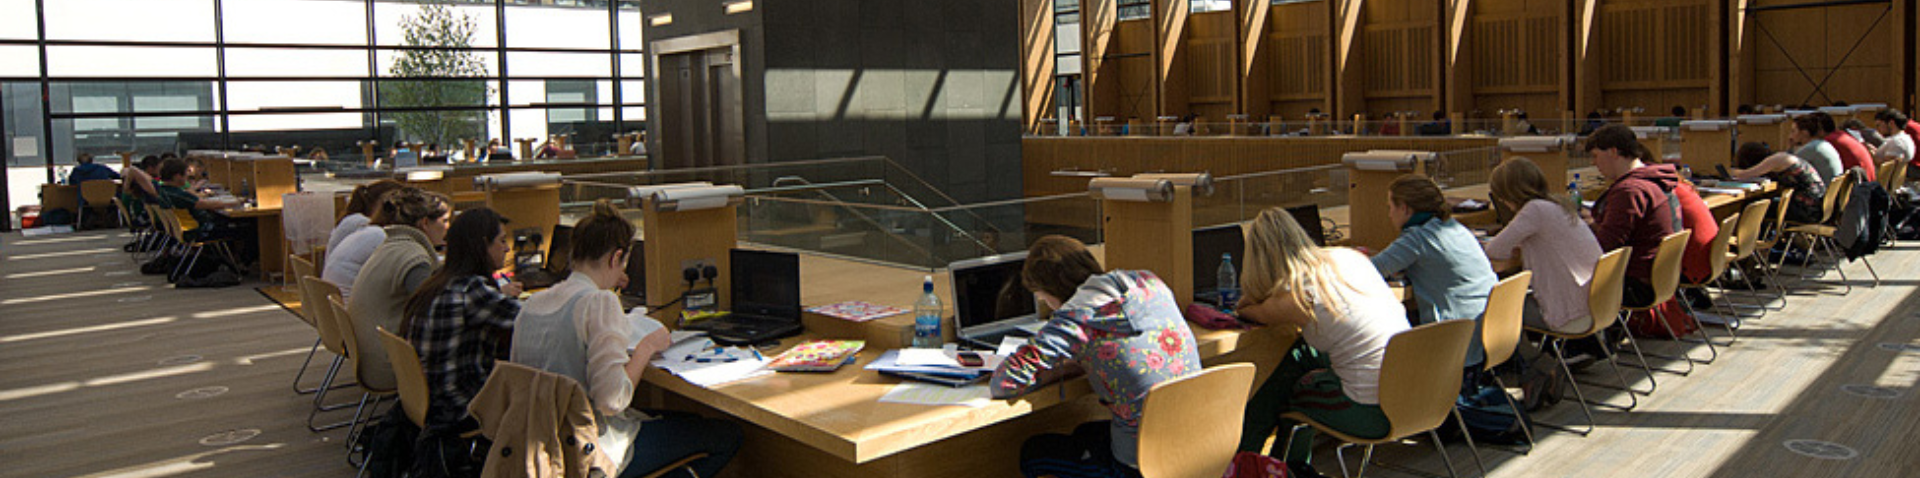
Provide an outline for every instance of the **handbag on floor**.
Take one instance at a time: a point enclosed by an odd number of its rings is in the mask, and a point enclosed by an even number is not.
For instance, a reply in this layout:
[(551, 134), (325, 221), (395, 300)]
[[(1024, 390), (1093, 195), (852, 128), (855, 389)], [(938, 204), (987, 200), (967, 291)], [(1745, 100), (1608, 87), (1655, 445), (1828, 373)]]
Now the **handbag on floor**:
[(1222, 478), (1288, 478), (1292, 476), (1287, 465), (1282, 461), (1273, 457), (1254, 452), (1239, 452), (1233, 458)]
[(1636, 311), (1629, 316), (1626, 324), (1630, 332), (1637, 336), (1666, 339), (1673, 339), (1691, 334), (1697, 329), (1695, 320), (1679, 302), (1678, 295), (1673, 299), (1659, 305), (1656, 309), (1659, 313), (1659, 321), (1655, 320), (1648, 311)]

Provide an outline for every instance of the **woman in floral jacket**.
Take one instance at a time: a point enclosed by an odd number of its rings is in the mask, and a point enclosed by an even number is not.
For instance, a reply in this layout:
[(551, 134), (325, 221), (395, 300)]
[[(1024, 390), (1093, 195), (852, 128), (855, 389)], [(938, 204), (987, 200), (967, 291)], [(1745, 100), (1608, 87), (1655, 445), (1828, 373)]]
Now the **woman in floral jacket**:
[(1136, 456), (1140, 408), (1152, 386), (1202, 370), (1192, 334), (1179, 310), (1172, 293), (1154, 274), (1144, 271), (1116, 271), (1102, 274), (1099, 264), (1079, 241), (1061, 236), (1048, 236), (1037, 240), (1029, 252), (1022, 274), (1022, 283), (1055, 312), (1029, 344), (1021, 347), (997, 369), (991, 381), (994, 398), (1012, 398), (1077, 367), (1084, 368), (1094, 391), (1111, 412), (1114, 420), (1082, 424), (1072, 436), (1051, 434), (1032, 437), (1023, 445), (1021, 469), (1026, 476), (1087, 477), (1138, 477)]

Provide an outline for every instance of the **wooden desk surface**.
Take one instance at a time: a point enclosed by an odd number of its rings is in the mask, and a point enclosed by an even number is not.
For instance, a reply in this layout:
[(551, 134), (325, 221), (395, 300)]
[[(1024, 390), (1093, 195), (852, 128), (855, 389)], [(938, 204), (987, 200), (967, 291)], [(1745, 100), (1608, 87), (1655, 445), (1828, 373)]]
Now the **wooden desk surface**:
[(276, 216), (280, 214), (283, 208), (278, 207), (268, 207), (264, 208), (247, 206), (248, 207), (239, 207), (216, 210), (217, 213), (231, 218), (258, 218), (263, 217)]
[[(864, 370), (864, 366), (887, 348), (870, 345), (857, 362), (830, 373), (778, 373), (709, 389), (692, 385), (665, 371), (649, 368), (643, 381), (765, 428), (852, 464), (862, 464), (1076, 400), (1092, 393), (1083, 378), (1076, 378), (1039, 388), (1017, 399), (993, 401), (984, 407), (934, 406), (882, 403), (878, 400), (903, 380)], [(815, 256), (802, 255), (803, 302), (810, 305), (862, 299), (884, 305), (908, 305), (919, 296), (917, 285), (924, 272)], [(1217, 331), (1194, 327), (1196, 344), (1205, 364), (1253, 361), (1269, 372), (1296, 337), (1296, 331), (1273, 328), (1250, 331)], [(783, 341), (783, 348), (810, 338), (863, 338), (842, 322), (837, 326), (819, 322), (836, 320), (809, 315), (808, 334)], [(912, 319), (899, 315), (861, 325), (895, 328)], [(936, 292), (947, 299), (946, 274), (936, 274)]]

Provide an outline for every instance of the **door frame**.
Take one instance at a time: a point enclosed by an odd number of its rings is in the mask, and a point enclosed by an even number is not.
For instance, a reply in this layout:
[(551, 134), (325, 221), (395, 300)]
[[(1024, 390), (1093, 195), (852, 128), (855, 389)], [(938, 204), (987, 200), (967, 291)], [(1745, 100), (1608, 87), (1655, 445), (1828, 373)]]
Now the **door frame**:
[[(742, 68), (746, 60), (741, 51), (741, 30), (733, 29), (676, 37), (649, 42), (648, 60), (652, 72), (661, 72), (661, 58), (670, 55), (725, 48), (729, 50), (733, 60), (730, 67), (734, 76), (746, 86)], [(659, 142), (664, 139), (664, 131), (650, 125), (647, 137), (649, 153), (666, 151)], [(739, 138), (728, 138), (724, 140), (737, 141), (741, 145), (742, 163), (750, 161), (746, 156), (746, 111), (742, 110)], [(652, 93), (650, 104), (661, 104), (665, 100), (658, 78), (650, 78), (646, 86)], [(650, 169), (658, 169), (662, 161), (649, 160)], [(651, 110), (648, 115), (650, 123), (660, 116)], [(745, 92), (741, 91), (743, 102)]]

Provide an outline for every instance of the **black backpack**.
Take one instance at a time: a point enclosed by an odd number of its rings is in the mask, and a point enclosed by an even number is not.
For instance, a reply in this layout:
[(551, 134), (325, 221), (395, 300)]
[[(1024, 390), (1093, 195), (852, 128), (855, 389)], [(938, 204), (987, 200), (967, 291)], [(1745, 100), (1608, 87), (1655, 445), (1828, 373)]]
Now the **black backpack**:
[[(1466, 429), (1476, 443), (1486, 443), (1505, 446), (1518, 446), (1527, 444), (1526, 437), (1533, 424), (1525, 410), (1515, 410), (1509, 397), (1501, 387), (1486, 385), (1456, 399), (1456, 408)], [(1457, 425), (1443, 425), (1441, 429), (1445, 435), (1455, 436), (1461, 428)], [(1450, 417), (1448, 422), (1455, 422)]]

